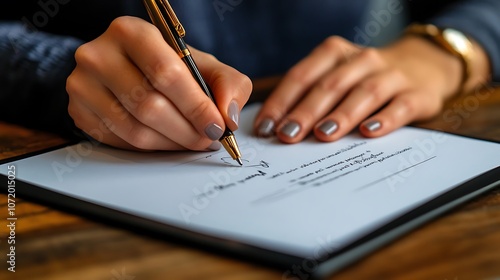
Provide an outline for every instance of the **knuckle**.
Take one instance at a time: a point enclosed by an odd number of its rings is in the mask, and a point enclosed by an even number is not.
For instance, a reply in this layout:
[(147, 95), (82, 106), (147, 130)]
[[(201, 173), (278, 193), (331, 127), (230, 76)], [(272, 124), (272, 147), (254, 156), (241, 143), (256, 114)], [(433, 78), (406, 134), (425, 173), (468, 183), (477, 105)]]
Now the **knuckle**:
[(339, 36), (331, 36), (327, 38), (326, 38), (321, 46), (327, 50), (333, 51), (337, 51), (338, 48), (346, 43), (344, 39)]
[(129, 26), (134, 19), (133, 17), (127, 16), (121, 16), (116, 18), (111, 22), (110, 27), (111, 28), (125, 28)]
[(382, 81), (376, 80), (368, 80), (361, 85), (363, 92), (368, 93), (374, 103), (379, 103), (385, 100), (385, 88), (381, 82)]
[(110, 24), (108, 30), (112, 35), (121, 38), (130, 36), (130, 34), (134, 33), (137, 20), (132, 17), (128, 16), (122, 16), (113, 20)]
[(76, 108), (76, 105), (75, 107), (73, 103), (70, 99), (70, 101), (67, 108), (69, 116), (70, 115), (75, 121), (75, 118), (78, 118), (79, 114)]
[(118, 41), (129, 42), (137, 41), (139, 42), (143, 41), (146, 37), (151, 35), (155, 33), (159, 35), (159, 30), (152, 25), (142, 21), (134, 17), (130, 16), (122, 16), (113, 20), (110, 24), (105, 34), (108, 35)]
[(342, 85), (341, 81), (343, 81), (337, 76), (331, 76), (329, 77), (321, 80), (318, 84), (318, 88), (323, 91), (333, 91), (337, 89), (341, 91), (342, 89)]
[(360, 48), (354, 44), (339, 36), (330, 36), (324, 41), (320, 47), (330, 55), (335, 56), (340, 60), (349, 61), (360, 52)]
[(72, 119), (74, 123), (78, 128), (83, 129), (83, 120), (80, 111), (74, 106), (72, 102), (70, 102), (67, 109), (68, 111), (68, 113)]
[(72, 76), (79, 77), (85, 77), (90, 75), (86, 73), (91, 73), (91, 75), (99, 75), (107, 71), (108, 66), (105, 59), (103, 59), (103, 54), (101, 50), (97, 44), (93, 42), (89, 42), (80, 46), (75, 53), (75, 57), (76, 65), (75, 70), (78, 74), (72, 74)]
[(339, 126), (347, 127), (351, 126), (351, 120), (353, 119), (352, 116), (344, 111), (336, 111), (334, 114), (334, 119), (338, 122)]
[(161, 115), (161, 113), (165, 111), (166, 104), (164, 99), (158, 96), (150, 95), (137, 105), (136, 111), (136, 115), (137, 119), (143, 123), (148, 124), (154, 123), (157, 118)]
[(287, 110), (283, 105), (282, 107), (282, 102), (277, 98), (272, 98), (272, 95), (264, 104), (260, 113), (259, 116), (273, 119), (275, 121), (279, 121), (283, 119), (286, 115), (287, 114)]
[(78, 115), (75, 108), (72, 104), (72, 103), (71, 101), (68, 105), (67, 109), (68, 113), (73, 119), (74, 121), (78, 116)]
[(352, 111), (348, 111), (341, 114), (345, 124), (348, 124), (346, 125), (351, 126), (356, 118), (356, 112)]
[(186, 117), (187, 117), (192, 120), (199, 120), (210, 119), (209, 115), (210, 115), (211, 108), (212, 108), (210, 103), (208, 102), (198, 102), (200, 103), (196, 104), (191, 108), (187, 111), (187, 113)]
[(307, 110), (303, 110), (300, 112), (300, 116), (301, 122), (308, 124), (312, 124), (317, 118), (318, 117), (314, 110), (309, 110), (305, 109)]
[(65, 87), (67, 92), (70, 96), (73, 95), (78, 95), (80, 91), (80, 88), (79, 83), (77, 77), (73, 74), (71, 74), (66, 80), (66, 87)]
[(248, 76), (244, 75), (239, 75), (236, 81), (236, 84), (239, 85), (240, 92), (246, 97), (249, 97), (252, 91), (253, 85), (253, 84), (251, 80)]
[(306, 80), (305, 77), (307, 72), (299, 66), (296, 65), (289, 69), (288, 71), (288, 77), (293, 80), (298, 82)]
[(406, 97), (404, 98), (400, 98), (399, 103), (399, 104), (407, 114), (411, 116), (415, 116), (416, 115), (418, 110), (418, 105), (416, 100), (414, 99)]
[(149, 150), (151, 147), (151, 138), (152, 138), (149, 132), (149, 130), (141, 126), (134, 126), (129, 132), (127, 135), (127, 139), (125, 139), (128, 143), (136, 148), (144, 150)]
[(287, 79), (301, 85), (307, 85), (313, 82), (313, 78), (311, 75), (311, 71), (309, 71), (303, 67), (299, 65), (294, 65), (289, 71), (287, 75)]
[(175, 83), (182, 74), (185, 66), (177, 62), (166, 63), (160, 62), (154, 67), (153, 72), (153, 76), (149, 77), (148, 78), (151, 84), (157, 89), (161, 91), (165, 91)]
[(88, 43), (86, 43), (77, 48), (75, 52), (75, 60), (77, 64), (77, 66), (81, 66), (81, 67), (93, 70), (98, 70), (100, 67), (100, 63), (101, 65), (102, 58), (98, 53), (92, 42)]
[(192, 138), (182, 145), (186, 148), (190, 150), (203, 150), (206, 148), (207, 144), (208, 143), (204, 140), (206, 139), (200, 135), (198, 137)]
[(239, 75), (239, 79), (238, 83), (242, 86), (240, 87), (247, 91), (251, 91), (253, 86), (253, 84), (251, 80), (248, 76), (244, 75)]
[(408, 79), (406, 75), (402, 72), (403, 71), (398, 69), (394, 69), (389, 72), (389, 73), (393, 80), (396, 82), (406, 85), (408, 84)]
[(340, 112), (340, 119), (343, 120), (343, 123), (348, 126), (351, 127), (354, 125), (355, 125), (355, 120), (357, 119), (357, 115), (358, 113), (354, 110), (345, 110), (345, 109)]
[(66, 79), (65, 89), (67, 94), (69, 98), (82, 99), (87, 99), (89, 92), (86, 88), (84, 77), (83, 77), (75, 71)]
[(119, 17), (113, 20), (110, 24), (108, 30), (110, 32), (117, 35), (122, 35), (125, 33), (127, 33), (128, 28), (130, 25), (130, 18), (125, 16), (126, 17)]
[(302, 68), (297, 66), (293, 66), (288, 72), (288, 78), (292, 80), (294, 80), (300, 82), (304, 77), (305, 72)]
[(370, 62), (380, 66), (381, 65), (385, 65), (385, 64), (381, 55), (379, 51), (374, 48), (366, 48), (361, 52), (360, 56), (364, 59)]

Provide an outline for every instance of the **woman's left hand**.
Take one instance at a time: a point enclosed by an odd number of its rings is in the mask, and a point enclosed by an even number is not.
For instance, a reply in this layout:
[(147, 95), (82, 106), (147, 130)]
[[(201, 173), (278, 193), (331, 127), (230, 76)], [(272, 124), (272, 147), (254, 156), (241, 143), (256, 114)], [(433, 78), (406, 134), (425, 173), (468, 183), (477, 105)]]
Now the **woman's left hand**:
[(334, 141), (342, 137), (357, 127), (365, 137), (376, 137), (384, 135), (413, 121), (425, 119), (433, 116), (441, 110), (444, 100), (460, 90), (463, 70), (460, 60), (427, 40), (416, 36), (409, 36), (403, 38), (394, 44), (382, 49), (364, 48), (338, 37), (329, 37), (309, 55), (297, 64), (286, 74), (281, 82), (265, 102), (255, 121), (255, 133), (261, 136), (268, 136), (275, 133), (282, 142), (289, 143), (299, 142), (312, 132), (319, 141)]

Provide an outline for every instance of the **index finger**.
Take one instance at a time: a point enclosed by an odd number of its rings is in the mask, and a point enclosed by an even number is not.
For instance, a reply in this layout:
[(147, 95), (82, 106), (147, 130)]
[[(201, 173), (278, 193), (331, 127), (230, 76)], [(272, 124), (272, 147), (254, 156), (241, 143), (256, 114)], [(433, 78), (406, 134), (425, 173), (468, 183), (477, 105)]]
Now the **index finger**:
[(206, 82), (209, 83), (211, 88), (219, 110), (224, 118), (227, 125), (233, 131), (238, 129), (239, 115), (242, 108), (248, 100), (252, 91), (252, 82), (248, 77), (235, 69), (219, 61), (214, 57), (205, 53), (200, 52), (195, 49), (191, 49), (191, 50), (197, 58), (203, 58), (203, 63), (198, 64), (201, 72), (206, 78)]

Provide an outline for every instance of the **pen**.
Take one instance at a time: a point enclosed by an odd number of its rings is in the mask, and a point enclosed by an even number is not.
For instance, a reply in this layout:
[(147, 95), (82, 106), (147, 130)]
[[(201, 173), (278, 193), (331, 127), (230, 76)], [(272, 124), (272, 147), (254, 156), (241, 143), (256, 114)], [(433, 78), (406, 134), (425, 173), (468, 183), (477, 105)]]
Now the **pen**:
[[(159, 29), (167, 43), (176, 51), (187, 66), (195, 79), (202, 89), (211, 100), (216, 103), (212, 93), (210, 89), (204, 80), (195, 63), (187, 46), (182, 38), (185, 36), (185, 31), (183, 27), (174, 12), (171, 6), (167, 0), (143, 0), (146, 9), (154, 25)], [(234, 135), (232, 131), (227, 126), (222, 136), (219, 140), (231, 157), (241, 165), (243, 165), (241, 159), (241, 154)]]

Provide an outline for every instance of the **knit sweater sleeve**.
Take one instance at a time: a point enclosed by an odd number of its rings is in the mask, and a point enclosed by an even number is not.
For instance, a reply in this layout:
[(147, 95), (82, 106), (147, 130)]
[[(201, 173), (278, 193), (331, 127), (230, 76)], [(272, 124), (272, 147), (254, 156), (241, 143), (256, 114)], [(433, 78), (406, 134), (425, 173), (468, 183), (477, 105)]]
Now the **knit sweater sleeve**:
[(0, 25), (0, 119), (12, 123), (16, 123), (28, 127), (53, 132), (67, 136), (72, 136), (75, 129), (74, 124), (67, 111), (68, 97), (65, 88), (66, 80), (75, 66), (74, 53), (78, 46), (82, 44), (80, 40), (70, 37), (59, 36), (47, 33), (29, 30), (20, 23), (2, 21)]

